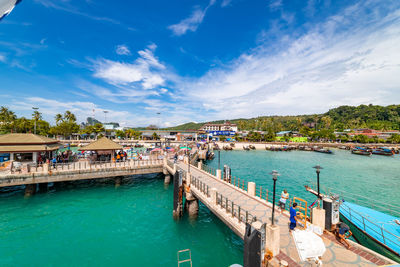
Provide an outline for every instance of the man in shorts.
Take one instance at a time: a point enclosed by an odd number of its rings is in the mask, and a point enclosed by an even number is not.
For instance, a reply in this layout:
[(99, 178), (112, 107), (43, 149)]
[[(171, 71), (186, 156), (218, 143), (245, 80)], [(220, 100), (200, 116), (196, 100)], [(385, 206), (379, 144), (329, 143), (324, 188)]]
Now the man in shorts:
[(288, 198), (289, 200), (289, 194), (286, 189), (282, 191), (280, 200), (279, 201), (278, 206), (280, 207), (281, 213), (285, 210), (285, 205)]

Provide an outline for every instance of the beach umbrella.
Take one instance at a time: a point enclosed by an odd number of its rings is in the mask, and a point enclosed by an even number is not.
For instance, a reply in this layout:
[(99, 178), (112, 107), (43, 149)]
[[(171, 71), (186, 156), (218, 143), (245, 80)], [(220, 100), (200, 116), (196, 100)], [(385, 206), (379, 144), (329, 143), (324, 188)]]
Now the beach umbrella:
[(156, 148), (152, 150), (149, 152), (153, 152), (162, 151), (162, 149), (160, 148)]
[(191, 150), (191, 148), (189, 147), (184, 146), (186, 147), (180, 147), (181, 150)]

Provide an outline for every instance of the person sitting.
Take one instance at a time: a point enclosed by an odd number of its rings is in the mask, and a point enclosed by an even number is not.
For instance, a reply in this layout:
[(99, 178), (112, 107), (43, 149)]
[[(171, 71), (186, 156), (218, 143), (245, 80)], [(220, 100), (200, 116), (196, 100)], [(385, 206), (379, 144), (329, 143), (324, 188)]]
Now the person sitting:
[(336, 226), (336, 230), (335, 231), (337, 238), (339, 238), (340, 242), (341, 242), (349, 249), (351, 246), (347, 240), (352, 234), (348, 225), (342, 222)]

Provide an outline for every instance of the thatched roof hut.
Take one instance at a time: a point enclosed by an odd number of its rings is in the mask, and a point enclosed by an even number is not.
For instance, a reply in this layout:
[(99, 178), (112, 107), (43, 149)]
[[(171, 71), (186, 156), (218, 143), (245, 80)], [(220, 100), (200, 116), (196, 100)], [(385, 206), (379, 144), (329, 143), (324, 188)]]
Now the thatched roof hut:
[(105, 137), (103, 137), (93, 142), (88, 145), (82, 147), (78, 150), (85, 151), (110, 151), (121, 150), (123, 149), (122, 145), (119, 144)]

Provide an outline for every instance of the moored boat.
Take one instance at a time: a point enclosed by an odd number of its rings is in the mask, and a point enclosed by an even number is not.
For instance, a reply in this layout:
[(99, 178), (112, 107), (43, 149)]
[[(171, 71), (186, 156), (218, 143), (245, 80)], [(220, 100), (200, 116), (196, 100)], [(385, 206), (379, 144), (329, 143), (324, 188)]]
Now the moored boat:
[(372, 152), (372, 154), (388, 156), (393, 156), (395, 154), (394, 150), (393, 150), (383, 147), (375, 149)]
[(351, 152), (352, 154), (361, 155), (367, 156), (371, 156), (372, 152), (367, 150), (361, 149), (352, 149)]
[(247, 146), (243, 146), (243, 150), (246, 150), (247, 151), (251, 149)]
[(397, 262), (400, 262), (400, 238), (399, 234), (400, 230), (400, 219), (376, 210), (345, 201), (340, 205), (340, 219), (344, 222), (349, 225), (355, 239), (361, 244)]
[(248, 147), (253, 150), (255, 150), (257, 148), (253, 145), (249, 145)]
[[(395, 261), (400, 263), (400, 218), (397, 217), (400, 213), (390, 208), (384, 207), (385, 203), (380, 203), (381, 208), (394, 215), (387, 214), (379, 211), (350, 202), (343, 200), (340, 203), (339, 214), (340, 220), (349, 226), (355, 240), (362, 245), (383, 255)], [(315, 189), (305, 185), (306, 190), (316, 196), (318, 195)], [(327, 195), (321, 194), (323, 198), (330, 198)], [(396, 208), (393, 205), (392, 208)]]
[(314, 151), (317, 152), (322, 153), (331, 154), (334, 153), (330, 150), (326, 148), (315, 148)]

